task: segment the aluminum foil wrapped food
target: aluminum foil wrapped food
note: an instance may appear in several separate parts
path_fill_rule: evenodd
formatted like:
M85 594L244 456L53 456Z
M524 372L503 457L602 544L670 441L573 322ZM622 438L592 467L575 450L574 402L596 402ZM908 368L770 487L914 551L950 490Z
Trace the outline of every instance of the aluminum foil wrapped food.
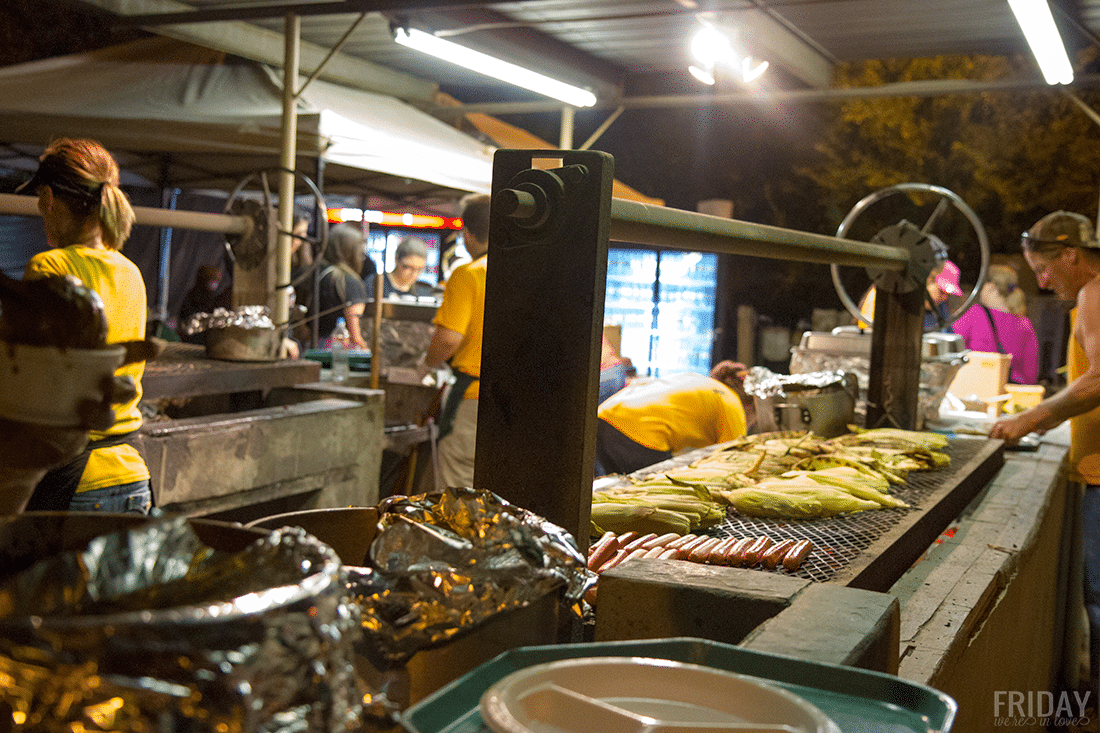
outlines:
M765 399L778 396L782 396L795 392L804 394L827 390L844 389L851 379L847 372L830 370L788 375L774 373L765 367L758 366L751 368L744 382L744 389L748 394Z
M486 491L458 488L423 495L390 497L380 505L379 532L369 551L373 568L359 577L359 601L363 614L365 656L379 669L401 665L418 651L436 647L472 630L494 615L523 606L549 593L564 590L564 600L579 612L584 592L596 582L572 536L561 528Z
M245 305L232 309L216 308L210 313L197 313L181 326L181 332L187 335L191 335L212 329L220 329L235 327L247 330L275 330L275 325L271 318L270 310L267 306L257 305Z
M238 553L211 549L198 539L186 518L160 518L95 538L83 549L48 556L3 579L0 591L0 698L11 708L16 725L34 731L194 731L226 733L352 732L362 730L363 688L354 671L354 640L361 634L359 608L348 592L346 571L330 548L299 529L286 528L259 538Z

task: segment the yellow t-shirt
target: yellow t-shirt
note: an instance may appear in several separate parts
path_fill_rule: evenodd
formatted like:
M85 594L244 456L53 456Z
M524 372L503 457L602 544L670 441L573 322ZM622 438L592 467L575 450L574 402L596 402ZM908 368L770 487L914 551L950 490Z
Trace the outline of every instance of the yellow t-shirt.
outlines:
M452 367L471 376L480 377L486 285L487 255L475 260L455 268L446 284L442 303L433 319L434 324L462 334L462 338L451 360ZM465 392L465 399L479 399L479 381L474 381Z
M1100 455L1097 451L1100 446L1100 406L1090 411L1071 418L1071 435L1069 459L1071 480L1092 484L1100 484ZM1067 377L1071 383L1087 371L1089 364L1086 354L1073 335L1077 311L1075 307L1070 314L1071 331L1067 354Z
M670 451L674 454L686 449L701 448L745 436L747 428L743 406L736 393L720 381L695 373L682 373L647 381L634 382L605 400L598 408L598 416L637 443L656 451Z
M108 325L107 343L117 343L143 339L145 335L147 302L145 285L140 271L135 264L118 251L77 246L52 249L35 255L25 267L24 278L29 280L55 274L70 274L80 279L84 285L96 291L103 301ZM149 471L138 451L128 444L93 450L80 482L78 492L126 484L149 478ZM129 375L137 385L137 396L130 402L114 406L116 423L106 432L91 431L90 440L133 431L141 427L142 419L138 406L142 393L141 384L145 363L122 365L115 375Z

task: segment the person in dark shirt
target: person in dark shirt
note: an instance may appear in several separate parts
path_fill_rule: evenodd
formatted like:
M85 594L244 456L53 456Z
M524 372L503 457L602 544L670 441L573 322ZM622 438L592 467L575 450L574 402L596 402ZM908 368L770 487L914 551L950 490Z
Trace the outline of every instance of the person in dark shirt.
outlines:
M317 318L319 338L322 344L330 336L339 318L343 317L350 333L352 348L366 349L367 345L361 332L360 323L368 298L366 288L360 274L365 256L365 235L360 228L352 224L344 223L332 228L329 233L328 243L323 256L322 270L318 283L318 311L314 314Z
M430 285L418 280L426 265L428 249L427 245L423 240L413 237L404 237L395 249L393 270L384 274L382 282L382 297L386 299L426 297L434 296L434 289ZM376 276L372 276L366 280L369 295L373 296Z

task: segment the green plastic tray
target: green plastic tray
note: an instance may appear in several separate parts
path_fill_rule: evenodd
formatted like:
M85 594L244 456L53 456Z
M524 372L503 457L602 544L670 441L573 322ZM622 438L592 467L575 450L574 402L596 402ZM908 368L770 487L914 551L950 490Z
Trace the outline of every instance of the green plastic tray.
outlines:
M662 640L590 643L523 647L504 652L408 708L402 716L402 726L411 733L486 733L479 708L481 695L504 676L525 667L563 659L598 656L634 656L666 659L750 675L780 686L817 706L846 733L946 733L951 729L957 706L952 698L929 687L883 673L819 663L744 649L736 646L694 638L675 638Z

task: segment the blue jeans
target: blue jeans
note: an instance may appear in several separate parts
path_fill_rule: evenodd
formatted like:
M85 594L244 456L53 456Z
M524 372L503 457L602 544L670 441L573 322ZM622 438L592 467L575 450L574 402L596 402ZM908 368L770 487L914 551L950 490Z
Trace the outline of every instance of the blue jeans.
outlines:
M76 493L69 504L69 511L94 511L116 513L132 513L148 515L152 507L152 496L150 483L147 479L136 482Z
M1083 596L1089 624L1090 644L1090 689L1096 692L1100 677L1100 485L1086 485L1082 501L1083 573Z
M601 371L600 375L598 395L598 403L602 403L606 399L626 386L626 369L624 364L619 363Z

